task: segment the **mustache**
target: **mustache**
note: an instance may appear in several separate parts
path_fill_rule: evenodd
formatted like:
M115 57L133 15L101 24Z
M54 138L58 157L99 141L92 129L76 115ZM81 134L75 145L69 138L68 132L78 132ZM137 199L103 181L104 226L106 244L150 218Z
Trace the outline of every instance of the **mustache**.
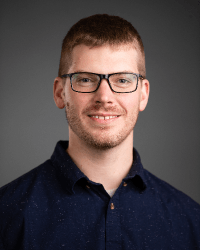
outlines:
M83 111L83 113L88 113L94 111L105 112L109 112L121 114L121 115L126 114L126 113L125 109L117 107L118 106L105 106L104 104L98 103L97 104L86 107Z

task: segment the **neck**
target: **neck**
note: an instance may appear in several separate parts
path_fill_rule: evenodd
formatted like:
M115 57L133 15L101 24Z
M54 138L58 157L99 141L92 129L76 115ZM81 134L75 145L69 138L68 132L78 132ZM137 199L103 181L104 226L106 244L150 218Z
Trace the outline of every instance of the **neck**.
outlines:
M119 145L110 149L102 150L92 147L91 147L81 140L75 135L69 137L69 145L67 151L70 156L79 169L92 181L98 183L102 184L106 190L113 189L118 187L122 181L122 179L126 177L132 165L133 159L133 132Z

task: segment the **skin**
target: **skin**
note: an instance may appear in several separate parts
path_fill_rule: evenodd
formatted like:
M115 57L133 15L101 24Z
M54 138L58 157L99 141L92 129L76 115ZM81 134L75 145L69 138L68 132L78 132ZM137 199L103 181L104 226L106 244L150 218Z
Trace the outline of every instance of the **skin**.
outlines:
M149 83L147 79L139 80L137 91L130 93L116 93L112 92L107 82L107 80L103 79L99 88L95 93L79 93L72 91L69 78L63 85L63 79L57 77L54 82L54 99L57 107L61 109L65 108L66 113L69 126L69 146L67 151L72 159L84 174L92 181L102 184L106 190L116 188L119 186L122 180L128 173L133 161L133 132L138 116L139 112L144 110L147 104L149 95ZM81 71L106 74L121 72L128 72L139 73L137 65L138 55L135 49L130 45L121 45L117 47L112 47L108 45L91 48L84 45L77 45L72 52L72 64L67 73L79 72ZM112 119L102 119L103 117L107 118L112 115Z

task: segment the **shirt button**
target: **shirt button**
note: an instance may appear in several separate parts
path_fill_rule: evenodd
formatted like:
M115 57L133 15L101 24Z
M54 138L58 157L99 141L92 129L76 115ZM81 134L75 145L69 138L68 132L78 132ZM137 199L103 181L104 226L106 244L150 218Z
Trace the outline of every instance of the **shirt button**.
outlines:
M113 211L114 207L114 205L115 204L111 203L110 207Z
M126 187L127 185L126 181L125 183L124 181L123 186Z

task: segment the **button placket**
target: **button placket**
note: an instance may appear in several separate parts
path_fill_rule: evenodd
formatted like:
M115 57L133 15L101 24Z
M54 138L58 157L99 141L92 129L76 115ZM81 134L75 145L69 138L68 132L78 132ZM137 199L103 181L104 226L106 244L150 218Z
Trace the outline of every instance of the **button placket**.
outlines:
M110 200L107 211L106 224L106 249L116 249L116 244L119 245L121 244L121 230L120 217L120 213L119 196L119 192L116 192L116 194Z

